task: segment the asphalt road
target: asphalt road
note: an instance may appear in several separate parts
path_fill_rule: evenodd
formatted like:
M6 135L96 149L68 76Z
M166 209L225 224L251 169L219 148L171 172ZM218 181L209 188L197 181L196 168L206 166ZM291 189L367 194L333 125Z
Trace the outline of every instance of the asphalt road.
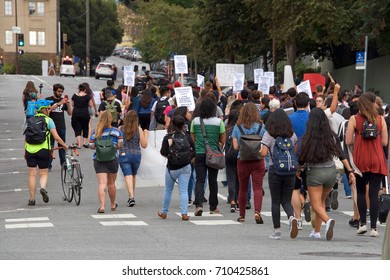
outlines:
M163 187L143 187L136 190L136 205L133 209L126 207L127 193L124 189L118 189L117 194L118 208L116 212L107 211L102 216L96 213L99 206L97 191L97 181L91 160L92 150L81 149L79 158L85 178L82 191L81 206L62 201L58 158L53 162L53 169L49 176L48 190L50 198L49 204L44 204L38 193L36 206L32 207L27 206L28 195L27 170L24 158L22 127L24 117L22 108L21 95L27 81L32 79L37 87L42 82L44 97L50 96L52 83L62 83L65 87L65 94L71 95L76 92L78 84L88 81L94 91L104 87L106 81L82 77L70 78L12 75L0 75L0 121L1 125L0 146L0 260L68 260L72 259L89 260L152 260L157 259L180 260L356 260L379 260L381 256L384 226L380 225L378 229L381 236L373 239L367 234L363 236L357 236L355 229L348 225L352 209L352 200L343 199L343 189L340 183L339 209L330 212L330 216L336 221L334 237L330 242L324 239L324 225L322 229L323 240L313 240L308 237L311 230L310 224L306 223L296 239L292 240L288 237L288 225L286 216L282 214L282 240L272 240L268 238L273 229L270 211L270 197L266 177L264 183L265 193L262 216L264 220L263 226L256 224L253 216L253 209L249 210L245 223L241 224L236 222L239 213L230 213L229 206L226 202L227 189L220 184L219 193L221 214L195 217L190 213L190 221L182 221L179 215L179 203L177 187L174 192L167 220L161 220L155 213L160 209L163 195ZM74 138L69 116L67 119L67 143L71 143ZM115 57L110 59L120 67L121 59ZM194 211L194 207L190 207L190 212Z

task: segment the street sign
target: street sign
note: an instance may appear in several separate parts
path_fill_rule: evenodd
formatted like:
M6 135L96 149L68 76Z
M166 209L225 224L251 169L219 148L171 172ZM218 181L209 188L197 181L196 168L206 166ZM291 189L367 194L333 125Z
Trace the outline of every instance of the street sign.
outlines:
M365 68L365 52L356 52L356 65L355 69L358 70L364 70Z
M18 26L13 26L12 29L12 33L21 33L21 28Z

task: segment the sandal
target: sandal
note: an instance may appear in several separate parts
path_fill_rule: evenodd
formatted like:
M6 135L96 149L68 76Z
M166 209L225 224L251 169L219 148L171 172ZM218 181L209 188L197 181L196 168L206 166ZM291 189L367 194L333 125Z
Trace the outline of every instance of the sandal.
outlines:
M259 214L257 211L254 215L256 223L257 224L263 224L264 223L262 219L260 214Z
M29 206L34 206L35 204L35 200L30 200L29 198L28 203Z
M236 220L239 222L244 222L245 221L245 217L241 216Z
M103 213L106 211L104 209L100 208L97 210L97 213Z
M85 148L89 148L89 145L87 144L83 144L84 149Z
M113 207L111 207L111 211L115 211L117 209L118 205L119 204L115 202L115 206Z

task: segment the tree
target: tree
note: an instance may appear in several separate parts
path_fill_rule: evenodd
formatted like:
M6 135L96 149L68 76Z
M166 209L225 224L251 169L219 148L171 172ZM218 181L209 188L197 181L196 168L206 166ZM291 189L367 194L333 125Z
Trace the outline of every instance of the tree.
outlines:
M91 45L90 53L91 61L95 60L99 61L100 56L106 56L110 55L116 44L121 42L123 34L123 30L119 24L115 1L113 0L90 0L90 47ZM68 43L71 47L74 55L81 57L86 57L86 52L85 48L86 42L86 34L85 11L86 13L85 1L81 0L69 0L65 1L60 1L60 19L62 32L68 34Z

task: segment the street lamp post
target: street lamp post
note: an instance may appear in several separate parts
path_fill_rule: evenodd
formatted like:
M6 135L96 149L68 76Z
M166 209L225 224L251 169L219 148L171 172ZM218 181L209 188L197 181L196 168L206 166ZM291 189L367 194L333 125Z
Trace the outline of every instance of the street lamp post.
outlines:
M86 0L86 76L89 77L90 75L90 23L89 4L89 0Z

